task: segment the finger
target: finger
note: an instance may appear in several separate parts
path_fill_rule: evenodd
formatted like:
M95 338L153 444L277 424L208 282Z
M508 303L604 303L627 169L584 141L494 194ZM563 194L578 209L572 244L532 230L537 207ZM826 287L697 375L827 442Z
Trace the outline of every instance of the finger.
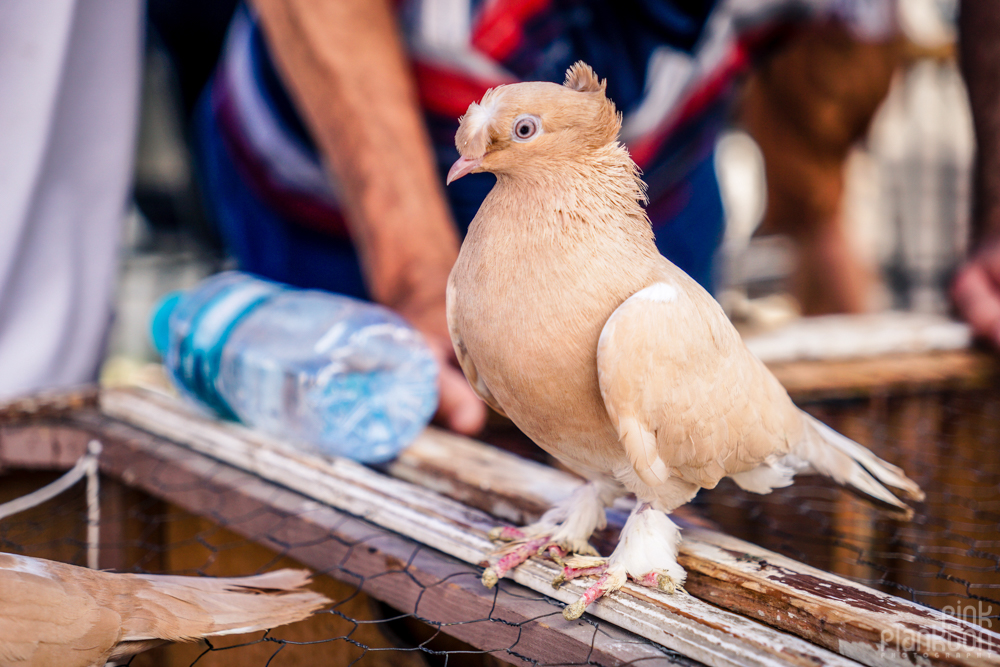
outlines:
M487 416L487 408L474 392L462 374L452 366L442 365L439 378L440 398L437 419L450 429L465 435L473 435L481 431L485 424Z
M425 340L438 361L443 366L450 365L454 367L458 364L456 353L450 339L451 338L434 335L425 334L424 335Z
M979 264L974 263L965 267L954 280L952 291L952 297L959 312L970 325L975 333L988 339L996 345L1000 345L1000 289L987 275Z

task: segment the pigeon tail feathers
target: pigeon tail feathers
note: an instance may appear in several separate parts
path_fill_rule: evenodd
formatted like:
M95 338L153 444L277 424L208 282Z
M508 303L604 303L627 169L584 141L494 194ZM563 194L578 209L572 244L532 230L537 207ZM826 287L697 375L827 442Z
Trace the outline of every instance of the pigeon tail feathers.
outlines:
M795 455L808 463L816 472L830 477L841 484L849 486L904 513L908 519L912 517L914 511L885 486L897 489L903 496L916 501L922 501L925 495L918 485L906 476L902 469L879 458L866 448L836 431L812 416L803 412L805 430L803 438L794 451Z

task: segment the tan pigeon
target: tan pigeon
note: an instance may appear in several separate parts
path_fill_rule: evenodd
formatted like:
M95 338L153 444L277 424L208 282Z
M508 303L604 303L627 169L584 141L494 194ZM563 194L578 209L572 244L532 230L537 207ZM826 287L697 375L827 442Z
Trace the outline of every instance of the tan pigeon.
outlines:
M490 91L462 117L456 141L461 156L448 174L448 182L474 172L493 172L498 180L471 224L448 284L448 322L460 365L477 393L553 456L591 481L566 501L552 508L537 524L503 534L518 539L483 576L488 586L535 552L576 553L563 575L600 574L598 581L564 615L575 619L592 600L623 585L626 579L672 592L686 577L676 558L680 533L667 514L727 476L749 492L764 493L790 484L795 473L818 472L905 512L910 509L882 485L890 485L913 499L923 499L922 491L902 471L798 409L772 374L746 347L716 301L700 285L659 254L644 209L644 185L625 147L617 141L621 119L591 67L579 62L569 69L564 85L535 82L501 86ZM609 559L599 559L588 543L592 532L605 524L604 507L629 491L638 500Z
M138 653L166 642L187 642L206 637L254 632L299 621L331 602L324 595L300 588L309 582L308 571L287 569L250 577L220 578L108 573L36 558L0 553L0 665L12 667L100 667L111 661L123 661Z

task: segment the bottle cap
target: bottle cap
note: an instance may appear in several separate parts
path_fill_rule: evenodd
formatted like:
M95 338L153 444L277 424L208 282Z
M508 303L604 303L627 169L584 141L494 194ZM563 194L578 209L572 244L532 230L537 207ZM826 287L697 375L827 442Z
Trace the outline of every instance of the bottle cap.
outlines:
M164 358L169 347L170 337L170 330L169 323L170 317L178 304L183 294L181 291L173 291L164 296L155 307L150 322L150 334L152 343L157 352Z

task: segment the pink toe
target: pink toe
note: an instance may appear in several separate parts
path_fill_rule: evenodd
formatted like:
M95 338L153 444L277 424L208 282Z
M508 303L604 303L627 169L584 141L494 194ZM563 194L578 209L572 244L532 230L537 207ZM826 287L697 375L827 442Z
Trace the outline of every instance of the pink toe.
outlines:
M643 586L653 588L658 588L658 575L654 572L650 572L640 578L636 579L635 578L635 582Z
M548 554L553 560L560 561L568 556L568 552L563 549L558 545L554 544L549 544L547 550L548 548Z
M568 566L564 567L562 575L564 580L569 581L581 577L591 575L599 576L605 574L607 569L607 564L586 568L575 568Z
M499 539L506 541L511 541L523 539L527 536L520 529L511 526L505 526L500 530Z
M605 572L594 584L587 589L581 597L584 607L588 606L593 602L608 592L609 586L608 581L609 575Z
M550 536L546 535L529 541L516 547L502 557L500 559L494 568L499 578L501 578L508 572L528 560L531 556L536 554L539 549L548 542Z

